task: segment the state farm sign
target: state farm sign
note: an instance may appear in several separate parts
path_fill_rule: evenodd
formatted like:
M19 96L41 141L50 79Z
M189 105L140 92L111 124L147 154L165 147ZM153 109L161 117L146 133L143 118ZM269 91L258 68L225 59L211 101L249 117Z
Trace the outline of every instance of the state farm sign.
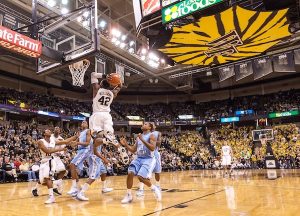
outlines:
M41 55L42 51L42 43L39 41L35 40L23 35L2 26L0 26L0 47L6 48L7 49L13 52L16 52L33 58L37 58Z

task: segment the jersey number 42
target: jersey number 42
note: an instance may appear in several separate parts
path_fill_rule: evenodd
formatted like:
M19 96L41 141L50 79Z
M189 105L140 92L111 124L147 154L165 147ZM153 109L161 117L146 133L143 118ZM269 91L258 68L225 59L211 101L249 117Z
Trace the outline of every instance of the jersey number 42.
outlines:
M110 103L111 98L109 97L102 96L98 101L101 105L108 106L109 101Z

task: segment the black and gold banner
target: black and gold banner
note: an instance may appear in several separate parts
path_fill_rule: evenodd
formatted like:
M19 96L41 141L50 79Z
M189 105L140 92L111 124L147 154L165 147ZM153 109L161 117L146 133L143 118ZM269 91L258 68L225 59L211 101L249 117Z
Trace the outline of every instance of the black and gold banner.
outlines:
M253 74L253 70L252 61L245 61L247 62L243 62L235 65L235 69L236 81L238 81L249 76Z
M219 81L221 82L234 76L235 74L234 65L229 65L231 66L222 67L218 68L219 77Z
M300 49L296 49L298 50L294 50L294 61L296 65L300 65Z
M98 73L106 74L106 61L101 59L97 59L96 70L97 74Z
M180 64L195 65L216 65L238 60L259 55L267 50L279 42L291 35L287 18L287 9L269 12L263 12L247 10L238 6L235 6L220 13L213 15L200 18L197 22L179 27L174 27L172 37L168 43L163 47L160 50L171 58L176 62Z
M258 58L260 59L255 59L253 62L254 76L254 80L259 79L273 72L272 64L272 60L271 57L267 56L268 57Z
M276 55L273 56L273 60L274 72L296 72L295 69L295 65L293 53L294 52L290 51L288 52Z

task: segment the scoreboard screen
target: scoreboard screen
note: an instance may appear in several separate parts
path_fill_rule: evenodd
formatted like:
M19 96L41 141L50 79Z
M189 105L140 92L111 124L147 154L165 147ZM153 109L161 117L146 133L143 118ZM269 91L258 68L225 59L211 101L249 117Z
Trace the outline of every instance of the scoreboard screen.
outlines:
M142 12L142 13L144 17L157 11L161 9L161 4L160 0L141 0Z

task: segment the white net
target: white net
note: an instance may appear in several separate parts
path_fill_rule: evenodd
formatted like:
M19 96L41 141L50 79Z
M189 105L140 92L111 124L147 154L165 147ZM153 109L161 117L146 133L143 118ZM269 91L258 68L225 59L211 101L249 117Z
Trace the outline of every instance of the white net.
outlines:
M84 76L86 71L90 65L90 61L86 59L83 60L70 65L69 66L70 71L72 75L73 84L74 86L78 86L80 87L84 85Z

